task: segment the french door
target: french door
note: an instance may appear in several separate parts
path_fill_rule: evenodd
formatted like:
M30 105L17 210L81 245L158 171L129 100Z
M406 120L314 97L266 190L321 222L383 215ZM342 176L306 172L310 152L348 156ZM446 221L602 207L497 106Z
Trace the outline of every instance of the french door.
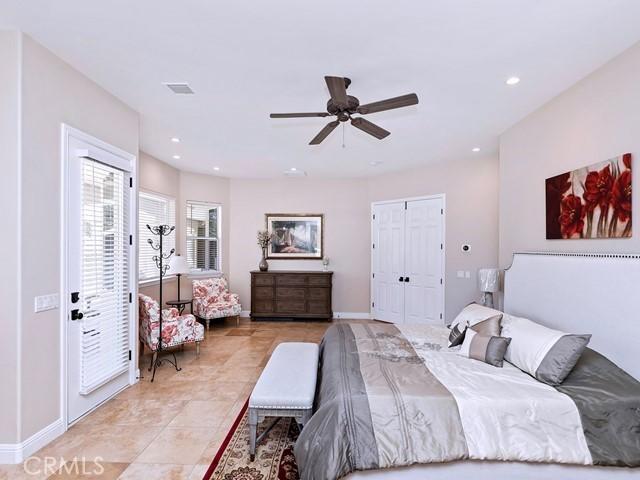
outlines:
M67 201L66 220L67 237L66 268L66 320L67 424L72 423L130 384L134 311L132 305L134 287L132 280L132 246L131 227L133 190L131 158L124 158L105 146L99 146L77 133L68 132L66 139L66 162L67 168L66 197Z
M443 323L444 305L444 206L443 197L439 197L373 204L372 232L373 239L372 250L372 312L375 319L396 323L418 323L439 324Z

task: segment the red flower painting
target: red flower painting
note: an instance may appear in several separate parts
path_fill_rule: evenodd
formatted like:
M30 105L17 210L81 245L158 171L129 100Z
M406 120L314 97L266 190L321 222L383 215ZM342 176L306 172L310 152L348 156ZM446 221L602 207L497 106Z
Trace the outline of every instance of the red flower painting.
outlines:
M632 156L628 153L604 162L546 179L546 222L548 239L605 238L627 238L632 236Z

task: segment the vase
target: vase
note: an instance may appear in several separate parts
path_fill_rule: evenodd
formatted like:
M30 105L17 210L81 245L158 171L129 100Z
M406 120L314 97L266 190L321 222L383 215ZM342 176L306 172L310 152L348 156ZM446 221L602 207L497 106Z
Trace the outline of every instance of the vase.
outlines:
M262 252L262 256L261 260L259 264L259 270L265 272L263 271L268 271L268 267L269 267L268 263L266 259L266 249L263 249Z

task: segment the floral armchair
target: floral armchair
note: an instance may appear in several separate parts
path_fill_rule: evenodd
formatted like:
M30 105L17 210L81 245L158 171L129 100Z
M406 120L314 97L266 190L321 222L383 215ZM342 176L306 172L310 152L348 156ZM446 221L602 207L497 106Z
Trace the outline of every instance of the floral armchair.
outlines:
M188 343L196 343L196 355L199 355L199 344L204 338L204 328L201 324L197 322L194 316L190 314L180 316L177 308L169 308L162 310L162 347L166 348L181 345ZM140 321L139 338L142 346L146 345L152 352L156 352L158 345L159 319L159 306L157 301L143 294L139 294L139 317Z
M218 318L230 317L235 316L238 324L241 310L241 305L237 294L229 293L227 281L224 277L193 281L193 312L195 316L205 321L208 331L210 320Z

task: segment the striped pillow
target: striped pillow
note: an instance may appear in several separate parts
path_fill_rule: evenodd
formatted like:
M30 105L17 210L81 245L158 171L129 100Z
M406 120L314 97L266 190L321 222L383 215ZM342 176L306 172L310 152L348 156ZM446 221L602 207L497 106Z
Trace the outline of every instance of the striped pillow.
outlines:
M463 356L477 360L498 367L503 367L503 360L511 339L503 337L482 335L469 328L466 334L461 347L458 353Z
M551 385L560 385L571 371L581 356L590 340L591 335L581 335L567 334L563 332L545 327L527 319L505 314L502 323L502 334L511 337L512 341L505 355L505 359L523 371L531 375L541 382Z
M449 337L449 348L463 343L466 328L468 327L483 335L490 336L500 336L501 326L502 312L478 304L472 303L463 309L453 321L451 327L451 331Z

